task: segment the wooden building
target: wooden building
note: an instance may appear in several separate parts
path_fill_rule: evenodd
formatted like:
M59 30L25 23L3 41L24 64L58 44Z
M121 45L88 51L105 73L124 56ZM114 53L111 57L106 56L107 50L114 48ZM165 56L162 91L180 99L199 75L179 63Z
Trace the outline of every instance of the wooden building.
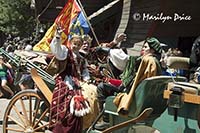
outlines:
M192 44L196 37L200 35L200 10L199 6L200 2L199 0L195 0L191 1L187 0L132 0L130 3L131 8L130 9L128 18L121 19L121 23L118 29L118 32L124 32L128 35L127 42L123 43L124 46L131 47L136 43L141 41L145 38L149 36L153 36L158 38L161 42L166 44L170 47L178 47L185 55L189 55ZM163 21L164 17L166 17L166 21ZM176 17L178 13L179 19Z

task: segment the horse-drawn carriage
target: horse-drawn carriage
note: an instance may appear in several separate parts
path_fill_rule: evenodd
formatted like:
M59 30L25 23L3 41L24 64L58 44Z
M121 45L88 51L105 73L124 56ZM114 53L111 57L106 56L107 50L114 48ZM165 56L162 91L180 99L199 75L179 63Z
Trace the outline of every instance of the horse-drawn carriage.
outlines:
M134 97L132 103L130 107L128 116L122 116L117 113L117 109L113 102L114 97L109 97L107 98L104 112L109 113L110 123L110 127L102 131L95 130L94 126L97 121L102 114L101 112L95 121L92 124L85 132L95 133L100 132L122 132L126 133L128 132L132 133L137 132L181 132L200 132L200 95L199 97L200 86L195 84L186 83L186 78L182 77L160 76L150 78L146 79L140 83L136 89ZM25 71L30 71L33 79L38 89L30 89L18 92L10 101L7 107L4 115L3 128L3 133L18 132L23 132L27 133L38 132L45 132L49 127L49 116L50 106L52 95L52 90L55 84L52 76L36 65L28 60L20 59L9 56L3 49L0 49L0 52L12 61L13 65L19 68L24 68Z

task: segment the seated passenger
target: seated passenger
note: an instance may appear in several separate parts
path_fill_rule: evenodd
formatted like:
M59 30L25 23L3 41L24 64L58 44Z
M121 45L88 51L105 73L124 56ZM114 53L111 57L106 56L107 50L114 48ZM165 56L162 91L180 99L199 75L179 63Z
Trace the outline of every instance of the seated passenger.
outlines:
M107 69L109 71L109 75L107 75L111 78L119 79L120 77L120 73L121 75L125 67L127 62L129 59L129 55L127 54L127 50L124 48L110 48L106 47L104 48L100 48L97 50L99 53L104 52L108 57L106 66L102 66L101 70L102 69L104 68Z
M194 80L196 77L196 72L200 71L199 70L198 68L200 67L200 36L198 36L195 40L192 46L190 58L190 80Z
M114 40L109 43L102 43L101 46L97 47L95 47L93 51L97 54L98 58L99 56L103 56L102 58L106 56L107 62L100 65L98 67L88 66L88 68L90 71L92 75L97 75L97 77L104 78L114 78L119 79L119 75L123 72L123 70L125 67L127 60L128 62L129 55L127 55L127 51L126 48L117 48L116 45L122 41L126 39L126 35L123 33L122 33L117 36L116 37ZM106 73L104 73L105 71L103 70L106 70ZM100 81L102 81L101 79ZM98 85L98 82L97 83Z
M190 82L193 83L200 84L200 68L199 66L193 75L193 78L192 76Z
M127 101L131 101L131 97L133 97L134 90L139 83L146 78L162 74L161 73L161 68L159 62L159 58L162 51L162 49L160 45L160 43L157 39L152 37L153 38L147 38L143 45L141 53L141 56L137 58L133 58L132 62L127 63L127 67L131 67L131 69L135 69L130 71L130 68L125 68L125 71L123 72L122 81L122 85L124 85L125 81L129 80L131 82L129 86L129 88L126 88L126 91L129 92L128 97L125 98L129 100ZM104 104L107 97L115 95L115 93L123 92L124 89L122 89L113 85L106 83L100 83L97 87L98 96L100 109L102 110L103 108L103 104ZM105 128L108 124L108 116L107 118L105 114L102 123L96 124L95 128L101 130ZM124 108L123 104L124 106L125 104L125 110L129 107L129 103L123 103L123 97L122 100L117 102L118 111L119 111ZM130 83L126 83L125 87L128 87L127 85ZM139 64L139 67L137 67L137 64ZM131 78L130 75L134 75ZM135 63L136 64L131 64L131 63ZM138 73L133 73L133 72L137 72Z
M167 52L162 54L160 62L161 62L161 65L164 70L162 71L162 75L175 76L184 76L188 77L188 72L185 70L181 69L177 69L167 68L166 64L167 62L168 57L182 57L183 55L181 51L177 48L169 48Z

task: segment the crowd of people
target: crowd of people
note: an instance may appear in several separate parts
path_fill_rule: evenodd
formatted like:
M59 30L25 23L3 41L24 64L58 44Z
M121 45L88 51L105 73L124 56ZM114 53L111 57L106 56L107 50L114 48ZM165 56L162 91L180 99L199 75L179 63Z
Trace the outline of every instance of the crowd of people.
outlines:
M127 54L127 50L124 48L118 48L116 47L118 43L126 38L126 35L120 34L111 42L103 46L93 48L95 52L107 55L108 71L112 73L112 78L110 76L108 80L104 80L96 85L95 91L97 98L100 113L103 110L105 101L108 96L112 96L117 94L120 92L124 92L129 93L133 87L132 86L136 88L139 83L143 80L150 77L159 75L164 74L166 75L167 69L163 64L167 62L161 60L162 54L164 54L164 50L160 44L159 40L153 37L146 38L146 39L141 50L141 56L137 57L132 56ZM51 44L51 50L54 55L59 62L63 62L62 68L57 67L61 71L56 71L56 76L61 76L63 81L67 84L67 90L78 89L85 91L90 88L84 88L84 86L81 86L81 83L88 84L90 80L92 75L96 75L96 73L101 73L100 67L91 67L86 58L88 53L81 48L85 46L83 39L79 36L76 35L71 38L71 47L66 47L63 45L61 45L60 38L60 34L58 30ZM101 130L106 128L109 124L109 120L106 114L104 114L103 121L95 125L95 128ZM58 128L56 127L54 131L57 132L63 132L68 131L74 127L70 125L60 126L60 122ZM166 58L169 56L182 56L179 50L177 49L169 49L168 53L163 57ZM69 119L74 119L80 122L80 119L76 119L76 113L68 112L73 117ZM76 129L80 129L80 124L73 124L77 126ZM183 73L176 72L176 75L181 75ZM90 43L86 49L90 49L91 44ZM89 94L86 94L88 99L90 97ZM74 97L78 94L73 94ZM82 98L86 101L89 100ZM170 53L171 50L174 51ZM83 93L83 98L85 95ZM89 42L91 43L91 39Z
M108 96L114 96L121 92L130 93L132 88L136 88L141 81L152 76L165 75L176 76L178 75L188 77L186 72L180 69L178 70L169 70L166 65L167 58L171 56L183 56L182 52L176 48L169 48L167 52L165 52L157 38L151 37L146 38L142 47L140 56L133 56L128 54L126 48L119 48L117 44L126 39L126 35L122 33L115 37L115 39L109 43L105 43L102 46L92 47L92 38L88 35L80 36L74 34L70 40L70 46L61 45L61 37L62 29L58 28L52 41L51 42L50 46L53 56L45 70L55 78L56 82L57 91L63 89L63 83L65 84L64 89L66 98L66 117L59 117L60 119L55 120L59 122L53 124L53 132L80 132L83 128L87 129L102 110L103 110L105 101ZM1 88L9 93L11 97L15 94L14 93L7 84L8 80L7 73L8 69L12 69L12 66L7 63L5 63L2 56L0 56L0 68ZM107 62L106 67L102 67L101 64L94 64L88 57L91 53L100 54L104 54L107 58ZM95 128L101 130L109 126L108 114L103 114L103 120L95 125ZM30 82L19 83L22 91L29 87ZM57 96L53 95L53 99L51 104L51 108L55 107ZM56 114L59 110L52 109L51 112L52 119L54 119ZM22 75L26 79L23 81L31 81L32 83L30 75ZM91 82L91 79L104 79L97 82ZM199 70L197 68L195 75L198 78ZM0 97L4 96L2 90L0 90ZM199 83L199 79L196 79L196 83ZM69 121L72 124L64 124ZM109 73L109 77L107 77L106 72ZM57 93L53 91L53 94Z

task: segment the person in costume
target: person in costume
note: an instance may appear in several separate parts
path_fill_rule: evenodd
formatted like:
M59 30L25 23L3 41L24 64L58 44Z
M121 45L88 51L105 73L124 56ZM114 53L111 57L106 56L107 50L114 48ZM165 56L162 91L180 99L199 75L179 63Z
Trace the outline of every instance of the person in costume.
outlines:
M85 116L91 112L91 110L87 99L83 95L83 89L85 85L90 78L89 73L87 69L87 64L85 58L80 55L79 51L83 43L83 39L78 35L73 35L70 41L70 47L66 47L65 45L61 45L61 37L62 29L58 28L52 41L50 45L51 51L54 56L46 70L48 72L52 75L56 77L56 84L55 88L53 92L53 96L51 105L50 110L50 122L52 126L52 131L55 133L61 133L76 132L78 133L82 131L84 124L83 120L83 116Z
M180 69L175 69L171 68L171 69L167 67L167 61L169 57L183 57L183 53L177 48L169 48L167 52L162 54L160 61L161 63L162 69L163 67L162 75L173 76L183 76L188 77L189 75L189 74L186 70Z
M91 112L87 115L83 117L84 127L83 127L84 129L91 125L92 123L96 118L99 113L98 101L97 96L97 88L94 84L90 82L89 84L87 83L83 83L82 86L82 92L85 98L89 101L91 108ZM79 51L79 54L85 58L85 61L87 65L88 70L87 71L89 70L90 79L88 80L91 80L95 77L99 77L100 75L99 65L95 66L95 68L91 67L91 65L90 58L87 56L91 56L90 55L95 48L96 51L97 47L93 48L91 48L91 46L92 38L88 35L83 35L82 37L83 41L83 45L81 47ZM109 43L105 43L106 45L107 46L102 46L99 48L106 47L113 48L122 41L126 39L126 35L123 33L122 33L118 35L114 38L114 40ZM109 51L109 53L114 53L111 55L115 54L115 56L119 56L116 53L118 52L113 52L111 48ZM124 52L118 48L121 53ZM118 62L119 65L122 62ZM95 79L96 81L96 78Z
M105 76L114 78L119 79L119 75L122 73L126 63L129 57L129 55L127 53L127 49L125 48L119 48L117 45L123 41L127 40L126 39L126 34L122 33L119 33L114 39L114 40L109 43L102 43L101 46L99 46L95 48L95 53L96 51L97 55L103 55L107 57L107 61L106 65L102 65L98 68L100 69L96 69L95 73L102 72L104 68L107 70L108 70L108 75ZM88 69L92 71L92 68L90 68Z
M1 85L2 89L6 90L5 91L9 92L11 97L15 94L14 93L7 84L8 82L8 71L10 70L7 70L12 68L12 67L8 62L4 62L3 56L0 56L0 73ZM4 96L3 95L3 93L0 89L0 97Z
M79 51L80 54L84 57L85 57L89 54L92 41L92 38L88 35L83 35L82 37L83 43Z
M46 70L50 74L56 77L61 77L61 79L57 78L56 83L56 88L54 89L54 93L52 102L51 107L51 116L52 120L58 117L54 114L59 114L59 111L55 109L59 101L56 101L57 95L59 91L59 87L61 87L60 92L66 95L66 93L71 95L69 97L59 96L66 99L68 105L66 110L66 114L70 118L64 118L65 115L61 113L62 118L55 121L64 121L59 123L54 123L56 124L53 129L54 132L69 132L75 129L77 130L72 132L78 132L82 129L88 128L97 116L99 112L98 107L96 87L92 84L87 84L90 79L90 75L87 69L87 61L84 56L88 52L90 45L85 43L91 43L91 38L87 35L82 37L77 35L72 36L70 40L70 46L72 47L67 47L61 44L61 36L62 30L58 29L50 45L51 50L54 56ZM90 110L83 113L75 110L73 105L71 106L72 101L81 100L85 101L86 98L90 106ZM84 98L76 97L74 98L75 93L77 92L76 89L80 95L85 97ZM70 124L66 125L67 122L71 122ZM62 109L66 107L61 106ZM87 103L83 106L87 106ZM60 106L63 103L59 103ZM72 120L73 118L73 122L68 120ZM83 115L83 120L82 118Z
M61 45L61 36L62 30L58 28L52 41L50 45L51 50L54 56L46 70L47 72L55 77L61 77L61 80L65 83L68 89L64 89L62 93L69 93L65 91L69 89L70 94L73 95L75 94L71 94L71 90L80 90L79 93L85 97L83 98L88 100L90 106L90 110L83 114L76 114L76 111L70 106L69 108L70 112L66 112L74 119L80 124L72 123L67 126L63 122L61 125L57 124L53 130L53 131L57 132L61 132L65 131L65 132L73 130L74 128L74 125L78 126L77 131L72 131L75 132L79 132L81 128L84 129L88 128L95 119L99 113L97 95L97 91L96 86L90 83L89 85L88 81L89 83L91 77L90 73L96 72L96 69L95 72L88 64L88 62L87 57L90 52L90 48L92 40L92 38L88 35L78 36L80 35L74 35L70 40L70 46L72 47L67 47L63 45ZM124 34L120 34L111 42L106 44L110 47L113 47L119 43L117 42L119 42L125 38ZM56 103L53 99L52 101L52 110L53 110L51 114L53 115L57 113L57 112L58 111L53 109L55 105L54 102ZM58 80L56 80L57 85L55 86L64 86L63 82L59 85ZM76 117L76 115L83 117L83 121ZM56 100L56 96L52 98L54 99L55 98ZM75 98L70 101L74 101ZM71 115L75 113L75 116ZM91 72L91 68L93 71L94 72ZM54 118L57 116L53 117Z
M125 68L123 72L120 77L122 82L120 86L116 86L112 84L106 83L100 83L97 87L98 97L101 110L103 109L103 104L104 104L107 97L115 95L117 93L123 92L127 93L132 92L131 89L136 87L140 82L146 78L162 74L161 73L161 68L159 62L159 58L162 51L162 49L160 45L160 43L156 38L152 37L146 39L143 45L141 52L141 56L138 57L130 56ZM100 123L95 125L95 128L101 130L106 128L108 124L108 116L107 118L105 114L102 122ZM127 105L125 103L121 103L121 101L118 101L117 106L119 112L120 105L124 104Z

